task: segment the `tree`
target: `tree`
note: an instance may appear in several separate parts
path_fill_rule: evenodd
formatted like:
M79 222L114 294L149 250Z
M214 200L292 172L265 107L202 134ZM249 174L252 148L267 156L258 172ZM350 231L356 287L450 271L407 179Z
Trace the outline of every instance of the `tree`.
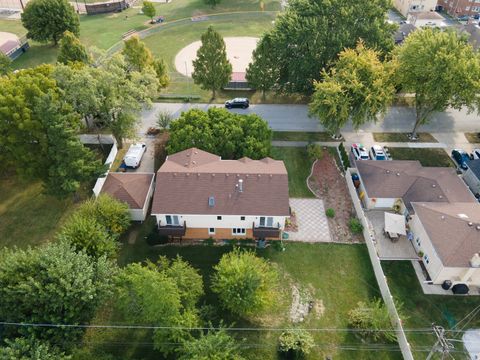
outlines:
M423 29L413 33L396 52L397 72L396 76L399 85L403 91L415 94L415 104L416 114L415 123L412 132L412 138L416 138L418 126L426 123L434 112L444 111L449 107L460 109L465 106L471 112L478 106L478 95L480 88L480 60L478 55L462 36L453 31L442 31L434 29Z
M93 153L82 145L77 135L80 125L78 116L73 110L71 106L61 99L59 90L52 76L52 66L43 65L36 68L22 70L12 76L0 78L0 116L4 121L0 122L0 146L2 150L2 155L14 163L19 174L26 178L42 180L47 192L60 197L76 192L83 182L94 179L105 172L105 167L95 158Z
M180 118L170 124L170 138L166 151L171 154L193 147L219 155L226 159L238 159L246 156L255 159L260 159L269 156L271 148L271 131L267 123L255 114L247 115L239 115L220 108L210 108L207 112L197 109L192 109L181 114Z
M145 43L141 41L139 37L136 35L131 37L124 41L124 48L121 53L124 55L126 63L127 63L130 71L144 71L147 67L152 65L153 61L153 56L151 52L147 47Z
M273 50L273 44L270 35L266 34L259 42L252 55L252 61L248 66L246 70L246 78L250 86L254 88L262 91L262 98L265 99L265 92L272 89L277 82L279 74L275 63L270 55Z
M202 89L211 90L213 100L215 97L216 91L227 85L230 80L232 71L232 66L227 58L225 42L219 33L214 30L211 25L201 37L201 45L197 53L197 57L193 62L193 70L192 77L195 83L200 85Z
M204 0L205 4L209 5L213 8L217 7L215 6L219 4L220 4L221 0Z
M72 358L52 347L46 342L41 342L31 337L29 338L17 338L13 340L5 339L5 346L0 347L0 358L4 360L69 360Z
M156 13L156 9L153 3L149 1L144 1L143 4L142 8L142 12L148 17L151 19L151 23L153 24L154 23L153 18L155 17Z
M365 47L361 40L355 49L347 49L341 52L338 59L328 73L323 71L323 81L315 82L315 91L309 106L310 114L318 117L321 123L326 129L337 137L340 137L340 129L351 119L355 129L369 121L376 121L379 114L384 114L393 98L394 89L390 68L380 61L378 52Z
M159 84L159 89L164 88L168 86L170 81L168 73L168 70L166 62L162 59L154 59L152 66L157 76L157 77Z
M74 214L65 224L58 235L59 240L68 242L77 251L83 251L94 258L98 258L104 256L108 258L114 258L118 249L118 245L115 238L110 235L103 226L98 223L95 219L82 216L78 214Z
M383 340L392 341L396 341L396 337L394 329L391 322L388 310L386 306L380 298L370 302L371 303L358 302L357 307L348 312L349 323L353 328L361 330L360 334L366 337L370 337L375 341ZM384 331L388 329L392 331Z
M270 50L268 63L272 66L271 71L277 71L279 75L277 85L280 90L289 93L296 93L311 94L314 88L314 81L322 79L322 69L327 69L343 49L354 47L359 39L363 39L368 47L379 49L383 55L389 52L393 47L393 33L396 26L387 23L386 14L391 5L389 0L362 0L353 2L344 0L291 0L284 12L276 18L273 28L263 36L269 38L274 47ZM259 46L263 45L263 41L259 41Z
M87 64L91 63L91 59L86 49L82 44L78 38L71 31L66 31L60 41L60 45L59 52L57 59L58 62L65 64L76 62Z
M79 19L72 5L66 0L33 0L28 2L21 16L23 26L27 29L27 37L38 42L44 42L53 41L56 46L65 31L69 31L78 37L80 28Z
M202 334L199 338L184 342L181 352L180 360L243 360L243 357L240 356L238 346L233 338L227 334L224 328L217 331L211 330L206 334Z
M258 257L252 252L236 250L223 255L219 263L214 267L215 273L212 277L212 291L218 295L223 306L232 312L241 316L250 315L259 312L274 303L277 294L278 278L277 270L266 260Z
M55 242L44 246L31 249L3 249L0 254L0 318L7 322L43 323L54 324L80 324L87 323L93 316L97 308L111 293L113 286L113 278L117 269L114 263L104 258L93 259L83 252L75 252L68 244L61 242ZM83 329L73 328L4 327L2 336L11 339L21 336L27 337L32 336L36 339L46 341L65 350L82 335Z
M0 53L0 76L5 75L10 71L11 59L7 56L1 52Z
M293 358L300 358L304 355L308 355L315 344L313 338L308 331L301 329L293 329L291 330L287 330L282 333L279 338L279 351L288 354Z

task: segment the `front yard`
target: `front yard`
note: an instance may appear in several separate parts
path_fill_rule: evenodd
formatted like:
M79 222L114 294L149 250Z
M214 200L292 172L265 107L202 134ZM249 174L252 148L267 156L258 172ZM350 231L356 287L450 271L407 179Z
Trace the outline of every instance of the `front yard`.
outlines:
M409 133L390 133L386 132L384 133L373 133L373 137L376 142L420 142L437 143L438 141L429 133L423 133L421 132L417 134L418 138L417 140L413 141L408 137Z
M280 251L271 247L257 251L257 254L270 260L278 266L282 279L282 290L285 295L282 301L259 318L244 319L236 317L221 308L215 295L208 290L213 268L223 254L231 250L232 246L211 246L205 245L187 246L173 245L152 247L147 244L142 233L134 244L125 243L121 255L121 264L149 259L155 261L161 256L173 257L180 255L200 271L204 279L206 295L202 301L209 306L213 322L223 318L227 324L234 323L236 328L252 328L252 331L234 331L233 333L241 343L246 359L277 359L277 339L281 332L272 329L295 327L290 318L293 286L297 287L304 298L309 297L314 303L313 309L299 327L319 330L311 331L315 339L316 347L306 359L325 359L327 356L334 359L352 359L353 353L355 359L400 359L401 356L395 344L389 344L387 350L377 349L380 347L363 342L351 332L343 330L348 328L347 312L359 302L381 297L372 270L366 247L361 245L287 243L285 252ZM152 349L150 332L145 330L98 330L88 329L85 346L97 354L104 350L111 352L114 358L131 359L163 359ZM118 323L122 321L108 308L99 314L91 323ZM113 346L119 343L123 346Z
M423 166L442 167L456 167L446 151L440 148L411 148L393 147L389 147L389 151L394 160L419 160Z

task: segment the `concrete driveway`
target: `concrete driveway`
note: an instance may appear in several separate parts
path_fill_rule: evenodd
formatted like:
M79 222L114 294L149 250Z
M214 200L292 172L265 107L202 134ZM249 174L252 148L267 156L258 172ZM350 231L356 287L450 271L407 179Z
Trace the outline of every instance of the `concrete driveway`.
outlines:
M295 213L298 227L298 231L294 232L288 232L289 236L289 241L314 242L332 242L327 218L326 218L324 205L322 200L318 199L294 198L290 198L290 206Z

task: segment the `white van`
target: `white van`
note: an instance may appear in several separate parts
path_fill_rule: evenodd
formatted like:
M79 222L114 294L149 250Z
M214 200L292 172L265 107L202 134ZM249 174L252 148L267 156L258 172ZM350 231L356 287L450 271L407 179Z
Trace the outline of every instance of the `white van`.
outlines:
M125 165L132 168L137 168L140 164L142 157L146 150L146 144L144 143L135 143L130 146L123 160Z

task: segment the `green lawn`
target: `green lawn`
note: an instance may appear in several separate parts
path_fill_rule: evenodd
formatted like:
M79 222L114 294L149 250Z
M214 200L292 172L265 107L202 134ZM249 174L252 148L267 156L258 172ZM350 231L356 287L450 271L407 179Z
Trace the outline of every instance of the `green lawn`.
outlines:
M306 180L310 173L312 164L308 157L305 147L272 147L272 158L284 161L288 172L289 182L289 193L290 197L299 197L314 198L313 193L308 188L306 184Z
M453 162L448 155L445 150L438 148L405 148L389 147L390 153L394 160L419 160L423 166L444 167L455 167Z
M403 303L403 313L408 315L408 319L403 322L406 329L413 329L430 328L432 323L443 326L447 329L451 328L471 311L480 304L478 297L443 296L435 295L425 295L422 291L414 270L412 264L408 261L393 261L389 262L381 262L389 284L390 289L395 299ZM431 347L435 341L435 337L430 334L424 334L416 332L407 332L406 334L414 352L421 346ZM480 317L476 316L469 325L468 328L476 328L480 327ZM461 343L455 343L456 348L462 348ZM447 336L450 338L454 335L448 332ZM422 353L415 353L421 358ZM424 358L427 353L423 353Z
M412 142L412 140L408 138L409 133L373 133L374 140L378 142ZM437 143L438 141L429 133L417 133L418 138L415 142L424 142Z
M480 138L479 133L466 133L464 134L469 143L480 143Z
M223 254L231 250L231 246L163 246L151 247L147 245L143 237L144 233L138 237L136 244L125 244L122 250L121 264L149 259L155 261L162 255L172 258L178 254L200 271L204 279L206 295L202 302L211 305L213 310L210 317L215 322L222 318L229 324L234 322L236 327L273 328L284 328L293 326L288 317L291 299L291 285L295 284L302 292L309 292L318 306L299 326L306 328L331 328L344 329L348 327L347 312L360 301L366 301L380 296L370 263L366 247L362 245L317 244L287 243L285 252L269 248L257 251L258 255L266 258L277 264L283 279L284 296L271 311L262 315L262 319L242 319L222 310L215 295L208 290L213 267ZM151 332L140 330L89 330L86 335L87 347L95 354L105 351L111 352L113 358L146 360L164 359L151 348ZM367 351L361 347L369 346L350 333L343 331L312 331L317 346L306 359L323 359L327 356L336 359L401 359L399 351ZM232 332L243 344L244 354L247 359L277 359L277 341L280 331L259 331ZM118 323L122 321L110 306L100 313L94 322L99 323L114 322ZM354 348L355 352L338 348L347 345ZM390 344L392 350L396 350L395 344ZM121 342L123 346L113 346Z
M284 131L273 131L273 140L280 141L293 141L322 142L326 142L339 141L333 139L329 133L325 132L306 132Z
M40 183L36 182L22 182L13 178L7 179L0 179L0 248L6 246L15 246L24 247L44 243L53 237L62 221L69 215L74 207L71 200L61 200L42 194L42 187Z

